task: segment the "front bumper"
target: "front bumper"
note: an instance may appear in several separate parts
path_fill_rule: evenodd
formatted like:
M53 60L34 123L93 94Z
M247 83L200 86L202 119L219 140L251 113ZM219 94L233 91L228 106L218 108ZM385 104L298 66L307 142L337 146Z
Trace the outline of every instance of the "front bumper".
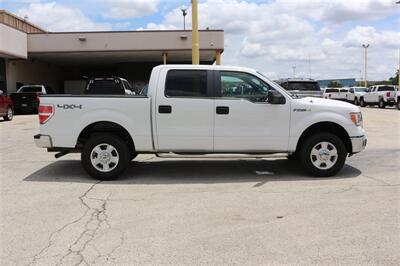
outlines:
M361 136L353 137L351 137L352 150L352 154L361 152L361 151L365 149L367 144L367 139L365 135Z
M34 136L34 141L36 146L40 148L50 148L54 145L52 145L52 140L50 136L46 135L45 135L38 134Z

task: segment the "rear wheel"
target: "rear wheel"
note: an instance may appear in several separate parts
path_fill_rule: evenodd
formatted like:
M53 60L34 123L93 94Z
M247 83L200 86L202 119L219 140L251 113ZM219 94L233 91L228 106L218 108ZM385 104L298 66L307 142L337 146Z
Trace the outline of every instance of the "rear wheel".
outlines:
M400 100L399 98L396 105L398 110L400 110Z
M384 107L385 109L386 105L382 98L381 98L378 103L378 107L383 109Z
M13 118L13 111L11 107L9 106L7 109L6 115L4 116L3 117L5 121L11 121Z
M364 102L364 98L361 98L360 101L360 105L361 107L365 107L366 105L365 100Z
M96 134L90 137L90 138L85 144L81 154L81 158L82 164L87 173L98 180L112 180L117 178L124 172L128 165L130 159L129 150L126 143L116 135L104 133L106 134Z
M347 154L346 148L342 140L337 136L333 134L325 132L321 132L323 133L318 133L307 138L303 144L300 149L300 159L302 164L306 171L314 176L321 177L328 177L334 175L341 170L345 162Z

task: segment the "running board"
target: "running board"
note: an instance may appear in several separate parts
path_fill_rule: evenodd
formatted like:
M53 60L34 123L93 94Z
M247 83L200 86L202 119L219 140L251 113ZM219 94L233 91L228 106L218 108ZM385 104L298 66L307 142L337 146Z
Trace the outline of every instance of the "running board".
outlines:
M249 158L253 158L257 159L264 158L271 158L286 157L291 154L289 153L279 153L257 154L235 154L229 153L217 154L219 153L213 154L189 154L191 153L186 154L180 153L182 154L172 153L156 153L155 156L160 158L169 159L183 158L194 159L198 158L203 159L228 159Z

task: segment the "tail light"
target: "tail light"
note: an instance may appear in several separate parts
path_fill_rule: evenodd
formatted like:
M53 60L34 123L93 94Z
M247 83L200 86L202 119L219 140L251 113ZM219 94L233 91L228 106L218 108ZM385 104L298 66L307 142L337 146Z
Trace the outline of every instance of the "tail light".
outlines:
M390 97L390 91L387 91L386 94L387 97Z
M44 124L45 123L53 116L54 112L54 106L50 104L43 104L38 107L39 116L39 120L40 124Z

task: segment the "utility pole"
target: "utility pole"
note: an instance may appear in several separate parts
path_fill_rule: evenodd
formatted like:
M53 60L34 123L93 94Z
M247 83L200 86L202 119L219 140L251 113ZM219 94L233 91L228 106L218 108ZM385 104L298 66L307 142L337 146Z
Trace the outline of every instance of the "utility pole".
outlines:
M183 17L183 29L186 30L186 27L185 18L187 14L187 8L183 7L181 9Z
M399 59L398 74L398 86L400 90L400 47L399 50ZM399 4L400 2L400 1L398 2Z
M293 70L293 78L295 78L295 74L297 73L295 73L296 69L296 66L292 66Z
M199 43L198 24L198 1L196 0L191 0L192 6L192 64L199 64Z
M309 74L309 75L310 80L312 76L311 73L311 66L310 53L308 56L308 60Z
M364 68L364 86L367 87L368 87L367 84L367 53L368 47L371 45L367 44L363 44L362 46L364 49L364 59L365 63Z

